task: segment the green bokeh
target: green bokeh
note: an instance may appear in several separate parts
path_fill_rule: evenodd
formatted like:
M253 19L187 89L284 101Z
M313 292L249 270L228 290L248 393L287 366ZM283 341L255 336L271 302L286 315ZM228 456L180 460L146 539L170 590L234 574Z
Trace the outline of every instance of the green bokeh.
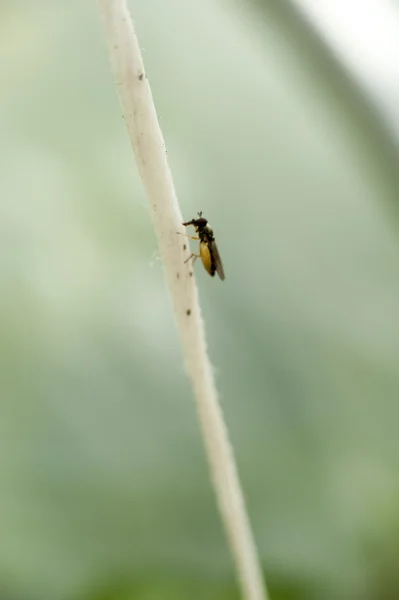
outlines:
M357 93L334 67L281 3L255 4L184 0L138 0L131 5L184 216L188 220L201 209L213 225L226 270L226 282L212 281L198 263L196 269L211 355L261 557L275 600L384 600L398 597L397 555L399 550L399 370L399 245L394 212L399 180L392 141ZM137 174L115 92L95 2L35 0L1 5L0 198L1 251L0 258L0 596L29 600L166 600L178 598L238 599L232 565L210 485L190 387L186 377L146 200Z

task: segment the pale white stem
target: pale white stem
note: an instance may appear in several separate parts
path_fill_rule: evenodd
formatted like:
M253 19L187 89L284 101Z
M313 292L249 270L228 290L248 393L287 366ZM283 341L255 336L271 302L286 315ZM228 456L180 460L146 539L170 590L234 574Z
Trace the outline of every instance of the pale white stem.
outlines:
M119 98L135 156L148 197L150 208L164 266L165 275L175 313L187 370L192 381L213 483L242 588L244 598L248 600L264 600L267 596L239 481L233 453L217 396L211 365L208 357L203 322L199 305L198 292L190 263L183 264L188 255L188 240L175 232L184 232L183 221L166 155L165 145L158 121L138 42L125 0L99 0L99 6Z

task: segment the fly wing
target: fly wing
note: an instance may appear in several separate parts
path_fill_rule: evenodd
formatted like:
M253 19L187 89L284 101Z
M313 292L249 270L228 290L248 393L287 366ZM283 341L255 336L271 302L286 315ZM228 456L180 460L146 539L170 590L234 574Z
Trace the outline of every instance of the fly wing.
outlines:
M219 252L215 241L213 239L210 243L210 245L213 261L215 267L220 279L223 280L225 279L225 276L223 267Z

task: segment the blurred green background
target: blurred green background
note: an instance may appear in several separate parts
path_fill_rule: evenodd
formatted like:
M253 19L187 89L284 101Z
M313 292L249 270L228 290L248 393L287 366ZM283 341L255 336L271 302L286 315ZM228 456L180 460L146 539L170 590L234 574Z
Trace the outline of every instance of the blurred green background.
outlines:
M131 5L185 220L201 209L214 227L225 267L227 281L211 280L199 263L196 268L210 351L256 538L273 600L386 600L399 598L399 317L399 240L396 214L399 180L395 140L367 100L308 27L284 1L138 0ZM95 2L12 1L0 4L0 130L1 326L0 431L0 600L104 600L239 599L235 578L209 479L190 386L185 375L173 317L148 210L117 100Z

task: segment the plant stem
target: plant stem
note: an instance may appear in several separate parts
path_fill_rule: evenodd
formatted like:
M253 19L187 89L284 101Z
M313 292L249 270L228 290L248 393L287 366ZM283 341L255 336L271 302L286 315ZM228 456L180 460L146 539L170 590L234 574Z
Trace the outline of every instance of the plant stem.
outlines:
M141 52L125 0L98 0L119 99L138 167L147 193L154 226L157 235L167 283L176 317L186 367L192 383L213 483L222 517L236 566L244 597L248 600L265 600L267 596L240 485L232 449L229 442L226 426L218 400L211 364L207 352L204 327L199 304L198 292L190 264L183 264L188 255L186 240L176 234L183 231L181 213L167 159L164 141L159 125L150 87L145 72Z

